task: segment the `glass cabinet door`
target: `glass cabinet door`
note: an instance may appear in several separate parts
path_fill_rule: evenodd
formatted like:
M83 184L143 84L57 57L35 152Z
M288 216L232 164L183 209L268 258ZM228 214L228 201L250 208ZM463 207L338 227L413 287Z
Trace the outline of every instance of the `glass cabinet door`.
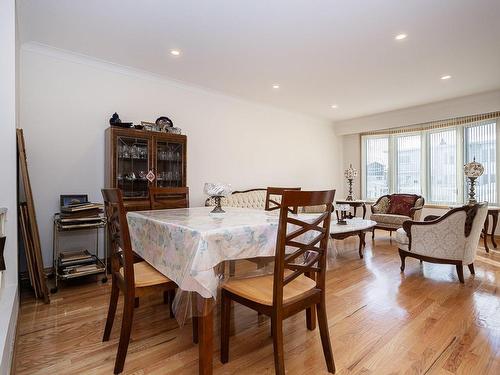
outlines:
M158 187L178 187L183 186L184 176L183 177L184 169L184 151L183 149L184 145L180 143L165 141L156 141L156 183Z
M117 187L121 189L124 197L129 198L148 198L148 180L146 177L149 170L149 144L148 139L118 136L117 139L117 166L116 170L117 172L116 178L117 182Z

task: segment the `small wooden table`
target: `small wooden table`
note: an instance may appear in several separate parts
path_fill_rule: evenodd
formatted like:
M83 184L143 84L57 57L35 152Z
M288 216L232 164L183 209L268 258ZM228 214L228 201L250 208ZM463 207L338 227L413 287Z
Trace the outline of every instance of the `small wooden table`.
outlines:
M358 207L362 207L363 213L362 218L365 219L366 213L366 201L360 200L352 200L354 201L346 200L336 200L336 204L346 204L354 208L354 212L353 214L349 214L349 218L352 218L356 216L356 212Z
M359 218L353 218L351 219L347 219L347 224L344 225L340 224L336 221L332 221L330 227L330 235L332 239L342 240L351 236L359 236L359 255L362 260L363 256L363 252L362 251L365 246L365 233L373 228L376 224L376 222L371 220L366 220Z
M488 207L488 214L486 217L483 230L483 238L485 250L489 253L489 249L487 241L488 234L490 236L491 240L492 243L495 249L497 248L497 244L494 237L495 231L497 226L500 209L500 207L496 207L490 206L492 207ZM489 216L492 216L492 228L491 233L488 233L489 225Z

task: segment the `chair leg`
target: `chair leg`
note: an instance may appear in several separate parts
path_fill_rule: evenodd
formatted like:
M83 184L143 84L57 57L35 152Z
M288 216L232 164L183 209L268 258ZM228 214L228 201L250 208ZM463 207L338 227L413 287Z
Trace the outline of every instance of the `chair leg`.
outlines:
M196 316L192 316L192 339L194 344L198 344L199 343L198 326L198 317Z
M272 321L273 341L274 353L275 371L276 375L285 375L284 357L283 334L283 320L275 315L271 317Z
M109 340L116 312L117 304L119 296L119 288L116 282L113 279L112 283L111 292L108 311L106 323L104 332L103 337L103 341L107 341Z
M166 292L167 294L167 298L169 306L170 318L175 318L175 315L173 309L173 304L175 297L175 289L173 289ZM165 299L165 294L164 297Z
M460 283L464 283L463 267L462 264L457 264L456 267L457 272Z
M306 309L306 325L308 330L312 330L311 331L316 329L316 321L315 306L312 306Z
M330 340L328 324L326 310L324 303L317 304L317 310L318 320L321 338L324 355L328 370L331 373L335 373L335 366L331 344Z
M375 229L372 229L372 242L374 240L375 234Z
M470 271L471 274L475 275L475 273L474 264L472 263L468 265L468 267Z
M135 297L134 302L134 307L137 308L138 308L140 304L139 299L139 297Z
M405 261L406 255L400 250L399 249L399 253L401 260L401 264L400 268L401 272L404 272L405 268Z
M132 324L133 320L134 306L134 301L133 297L129 297L125 296L124 309L122 320L122 324L119 343L118 348L115 364L114 373L117 374L121 373L123 370L125 360L129 344Z
M316 316L315 305L312 305L306 309L306 323L307 329L312 331L316 329ZM313 273L309 272L305 272L304 275L314 280L315 280L315 276Z
M229 353L229 346L230 324L230 320L231 300L223 290L221 298L221 338L220 336L221 342L221 359L220 357L222 363L227 363L229 358L228 359Z

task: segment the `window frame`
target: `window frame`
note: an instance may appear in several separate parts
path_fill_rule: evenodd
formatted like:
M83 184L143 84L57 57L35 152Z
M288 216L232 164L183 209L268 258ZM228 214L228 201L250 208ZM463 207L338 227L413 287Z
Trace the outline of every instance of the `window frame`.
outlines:
M420 194L426 198L426 202L430 205L443 206L462 204L466 203L467 199L467 191L463 169L463 165L469 161L465 161L466 151L466 137L465 133L468 128L481 125L480 123L495 122L496 134L495 150L496 156L495 164L496 186L494 201L489 204L498 204L500 195L500 184L498 180L500 169L500 117L468 122L458 125L438 127L426 129L410 131L399 131L375 134L360 134L361 142L361 196L363 200L371 201L373 198L367 198L366 145L368 139L384 138L388 138L388 182L389 194L395 193L397 189L398 157L397 152L397 138L407 136L416 135L420 135ZM430 135L435 133L455 129L456 135L456 185L455 202L433 202L429 195L431 190L430 181Z

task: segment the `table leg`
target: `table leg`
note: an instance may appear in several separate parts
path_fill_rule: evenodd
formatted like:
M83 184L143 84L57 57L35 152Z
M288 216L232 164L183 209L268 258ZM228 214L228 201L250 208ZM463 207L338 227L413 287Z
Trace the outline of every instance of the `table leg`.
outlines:
M484 224L483 233L483 241L486 252L489 253L489 250L487 242L488 233L489 225L489 214L487 214Z
M363 251L364 239L364 233L365 232L362 231L358 232L359 242L359 255L362 260L363 258Z
M199 331L199 374L204 375L211 375L213 372L213 302L211 298L207 299L200 297L201 301L202 310L200 311L200 315L198 319Z
M499 212L498 211L494 211L492 214L493 218L492 229L491 236L491 240L493 245L495 249L497 248L497 244L494 237L498 221Z

